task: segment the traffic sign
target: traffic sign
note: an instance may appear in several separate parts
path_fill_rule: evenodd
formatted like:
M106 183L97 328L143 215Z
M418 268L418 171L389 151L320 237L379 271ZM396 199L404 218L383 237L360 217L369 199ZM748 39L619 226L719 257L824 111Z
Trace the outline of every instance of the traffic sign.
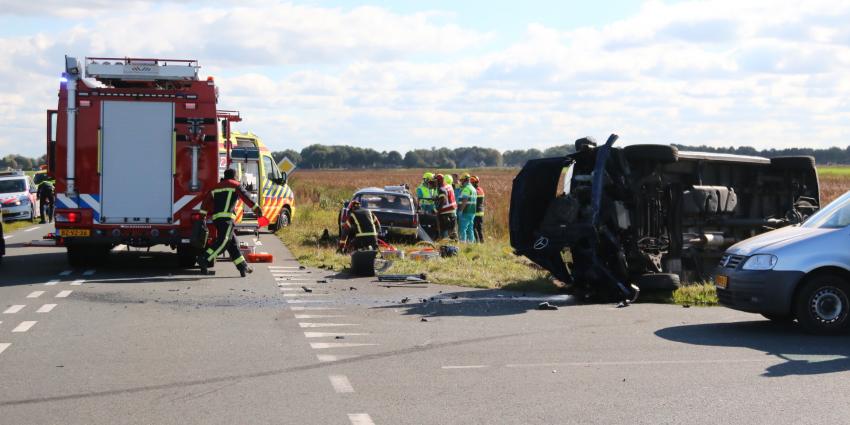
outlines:
M296 164L287 157L283 157L278 163L278 166L280 170L284 172L288 175L290 175L295 169L297 167Z

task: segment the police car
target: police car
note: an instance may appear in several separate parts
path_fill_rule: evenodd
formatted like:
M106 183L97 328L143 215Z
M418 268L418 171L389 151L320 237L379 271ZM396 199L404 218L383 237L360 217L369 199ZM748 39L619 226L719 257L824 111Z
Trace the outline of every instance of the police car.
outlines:
M21 171L6 171L0 173L0 210L2 210L2 217L4 221L19 220L27 219L33 221L36 219L36 215L39 210L36 194L36 187L31 178L27 176Z

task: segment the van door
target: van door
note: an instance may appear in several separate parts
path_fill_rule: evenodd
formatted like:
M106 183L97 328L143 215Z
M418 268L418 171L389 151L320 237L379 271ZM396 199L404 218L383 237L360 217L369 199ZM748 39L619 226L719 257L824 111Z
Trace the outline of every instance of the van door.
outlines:
M281 177L280 172L275 163L272 157L268 155L263 155L263 201L262 206L264 216L268 219L270 223L275 223L282 207L284 191L284 187L275 182Z

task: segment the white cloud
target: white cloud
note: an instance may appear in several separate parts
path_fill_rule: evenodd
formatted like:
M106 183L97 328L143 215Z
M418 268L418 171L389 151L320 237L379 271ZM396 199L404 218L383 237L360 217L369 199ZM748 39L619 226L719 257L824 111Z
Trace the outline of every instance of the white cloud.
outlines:
M356 144L381 150L476 144L505 150L568 143L584 134L603 138L610 132L620 132L624 143L661 142L769 147L845 145L850 135L850 38L850 5L818 0L807 2L722 0L712 2L648 3L634 16L602 26L563 30L530 23L523 37L497 49L492 43L495 34L470 30L454 24L452 15L430 12L399 14L375 7L347 9L260 2L232 5L225 2L131 1L118 10L99 7L97 18L79 21L69 30L0 39L0 96L7 101L0 106L0 152L20 151L21 140L34 141L25 153L35 155L42 149L43 111L54 104L62 54L190 57L200 59L205 71L216 75L221 91L221 107L242 110L245 120L240 126L264 136L276 148L299 148L311 143ZM46 13L72 17L80 7L98 6L98 0L71 7L47 3L10 9L6 13Z

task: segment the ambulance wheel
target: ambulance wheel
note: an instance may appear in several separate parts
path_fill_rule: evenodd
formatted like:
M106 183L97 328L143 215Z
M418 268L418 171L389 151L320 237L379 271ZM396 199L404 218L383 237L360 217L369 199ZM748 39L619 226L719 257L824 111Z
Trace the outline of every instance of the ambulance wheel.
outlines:
M282 228L289 226L290 222L290 212L288 208L283 208L278 216L278 217L274 223L270 223L268 227L269 231L273 233Z
M189 245L177 245L178 264L180 268L190 268L194 267L196 262L197 256L197 252L194 248Z

